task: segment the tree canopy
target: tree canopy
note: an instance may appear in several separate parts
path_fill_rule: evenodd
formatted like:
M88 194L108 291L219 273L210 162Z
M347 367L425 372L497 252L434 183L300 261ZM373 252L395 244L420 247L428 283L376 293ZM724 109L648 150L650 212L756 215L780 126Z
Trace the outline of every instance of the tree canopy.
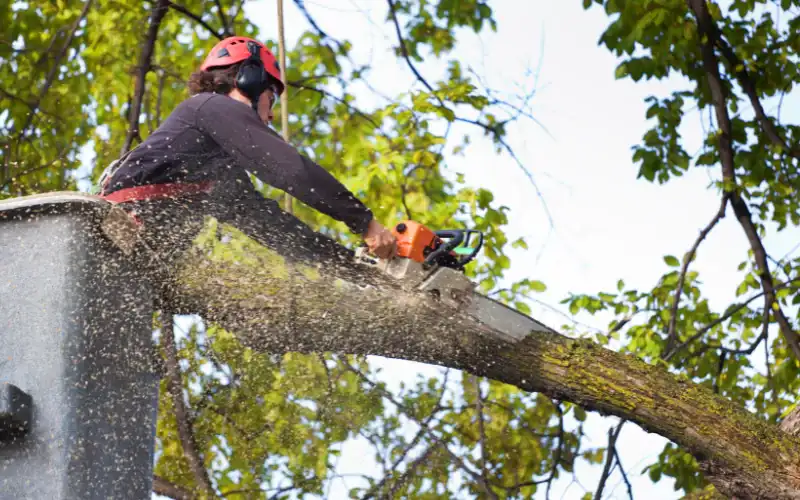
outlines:
M666 369L710 390L776 427L794 407L800 354L796 305L800 263L794 256L775 257L765 243L767 236L789 230L799 222L797 125L783 123L775 109L798 81L796 28L800 1L775 1L583 0L585 9L604 9L610 19L598 42L618 57L617 77L635 80L680 77L685 89L648 98L652 126L632 148L632 173L645 182L667 184L691 169L707 169L721 204L683 256L664 255L664 273L652 289L633 289L620 280L615 290L578 291L563 300L570 313L605 314L613 318L601 334L570 323L561 330ZM580 460L609 472L621 463L614 442L624 421L609 432L607 443L588 443L582 427L587 410L600 410L451 369L410 387L391 388L379 381L365 356L321 352L272 355L243 348L233 333L216 324L193 319L171 342L171 316L156 318L167 373L160 403L154 490L175 498L296 498L303 494L324 495L336 477L336 463L345 442L361 437L375 465L353 480L352 497L448 498L452 496L523 498L548 494L553 479L571 474ZM349 40L332 38L315 21L310 4L295 0L290 6L301 11L311 27L287 50L291 142L338 177L386 223L408 217L437 228L467 225L485 232L484 258L467 270L483 291L528 314L534 295L547 285L532 278L505 285L510 248L526 248L527 241L507 238L508 210L487 189L474 188L448 170L447 157L468 152L470 143L450 133L453 124L469 125L494 145L498 159L530 172L537 166L522 164L505 138L519 120L536 120L528 106L534 88L504 100L484 86L469 64L452 55L460 37L503 28L494 15L492 0L386 0L383 30L394 41L396 64L413 75L417 83L402 94L385 96L376 88L370 106L357 94L370 83L370 68L353 58ZM155 130L167 114L188 95L185 80L214 42L232 33L259 37L277 51L276 34L262 32L245 14L248 0L98 0L45 2L33 1L0 4L0 198L76 188ZM736 219L751 248L741 256L739 300L719 310L711 307L692 263L704 240L724 216ZM714 467L671 442L647 468L653 482L671 478L682 495L713 491ZM699 109L710 117L701 152L687 151L680 127L685 110ZM295 215L347 245L358 243L343 225L295 202ZM253 251L243 236L221 250L209 235L205 243L224 253ZM427 76L417 68L421 61L437 60L443 71ZM588 490L587 498L602 494L603 481ZM266 196L282 194L262 185Z

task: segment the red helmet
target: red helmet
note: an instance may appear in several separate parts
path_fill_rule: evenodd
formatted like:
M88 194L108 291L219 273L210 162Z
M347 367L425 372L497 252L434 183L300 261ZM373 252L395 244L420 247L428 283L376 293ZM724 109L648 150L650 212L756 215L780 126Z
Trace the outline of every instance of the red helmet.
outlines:
M281 79L280 68L278 61L271 51L262 43L251 38L239 36L231 36L217 43L211 50L201 65L200 70L204 71L212 68L231 65L246 60L251 56L248 47L248 42L255 43L259 48L259 55L266 71L275 81L279 89L279 94L284 91L284 86Z

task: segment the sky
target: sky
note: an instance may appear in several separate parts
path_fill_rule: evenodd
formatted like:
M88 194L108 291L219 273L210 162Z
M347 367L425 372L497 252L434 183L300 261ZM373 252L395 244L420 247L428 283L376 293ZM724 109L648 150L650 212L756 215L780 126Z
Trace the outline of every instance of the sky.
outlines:
M678 79L659 82L637 82L613 78L617 59L597 41L610 20L599 7L584 12L581 1L499 0L492 2L499 32L462 37L453 56L470 63L486 79L489 87L512 93L536 85L532 108L538 123L520 122L510 129L509 142L532 173L544 200L540 200L527 177L507 155L497 155L487 140L466 125L455 132L470 133L474 140L466 156L446 158L452 169L465 173L468 184L489 188L510 210L509 239L524 235L531 248L512 252L511 279L532 278L545 282L549 289L539 298L553 308L565 310L557 303L569 294L613 290L621 277L628 286L649 289L665 271L663 254L682 256L718 209L718 198L707 188L713 174L698 169L662 187L636 179L637 167L631 160L632 150L649 128L645 116L648 95L665 96L686 84ZM395 38L384 22L386 2L382 0L305 0L305 5L322 29L335 38L352 41L356 59L372 63L370 84L388 93L396 93L414 83L412 74L390 51ZM735 219L729 216L718 226L703 245L692 267L705 276L703 291L718 308L733 300L738 279L734 270L745 254L747 243ZM660 499L679 498L667 478L655 485L640 472L644 465L654 460L667 441L628 423L618 439L618 448L637 498ZM371 358L390 386L440 372L438 368L405 361ZM276 0L265 0L251 3L245 14L269 37L277 37ZM682 129L690 155L698 151L705 124L697 112L687 112ZM363 444L356 441L345 447L337 472L364 472ZM291 1L286 0L286 36L289 47L309 25ZM604 446L613 419L590 414L587 427L592 446ZM794 248L799 233L792 229L779 238L770 236L766 242L772 255L781 256ZM555 484L551 498L578 499L585 491L568 476ZM533 305L533 315L553 327L562 326L564 318L547 307ZM575 472L582 486L593 492L601 469L580 467ZM617 472L609 479L604 498L628 498ZM434 59L418 65L423 74L434 75L443 69ZM347 483L334 483L330 498L346 498ZM603 329L604 321L581 316L581 321ZM368 102L371 97L366 92L358 96ZM553 219L551 225L542 202ZM529 71L538 68L538 77Z

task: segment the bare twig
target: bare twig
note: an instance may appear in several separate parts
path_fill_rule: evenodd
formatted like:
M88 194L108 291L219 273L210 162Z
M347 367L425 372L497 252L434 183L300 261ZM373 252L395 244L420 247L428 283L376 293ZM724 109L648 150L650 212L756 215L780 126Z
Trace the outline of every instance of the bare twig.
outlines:
M139 128L139 120L141 112L142 103L145 91L147 73L151 70L151 66L157 38L160 25L168 9L170 2L169 0L158 0L158 3L154 5L146 38L141 51L137 69L136 79L134 93L131 108L129 111L129 120L128 131L120 154L123 155L129 151L135 138L141 139Z
M600 500L608 478L611 472L611 467L614 461L616 449L615 444L618 436L625 421L623 420L614 429L613 427L608 429L608 446L606 454L606 460L597 489L594 496L594 500Z
M310 14L305 6L304 0L294 0L295 4L315 31L319 35L322 42L329 40L336 45L337 49L342 53L342 44L336 39L330 36L324 31L320 27L313 17Z
M216 3L219 18L221 23L223 27L223 35L227 37L228 36L233 35L232 27L229 23L225 14L223 6L220 0L215 0L215 5Z
M616 463L619 469L623 479L626 485L629 500L634 500L632 486L625 470L622 464L619 454L618 447L614 447L614 452Z
M168 374L167 383L171 394L179 437L184 451L184 455L198 485L208 493L213 493L213 489L202 459L201 459L191 426L189 415L183 399L181 376L177 358L177 349L175 343L173 329L174 319L172 313L168 311L163 311L161 338L166 356L165 362Z
M726 93L720 74L712 37L714 28L713 22L705 0L687 0L698 24L698 30L702 40L701 47L706 75L720 130L718 135L720 156L725 191L730 193L731 206L750 243L759 272L761 283L766 296L775 307L773 313L785 339L796 359L800 359L800 338L785 315L776 299L774 286L766 256L766 251L753 221L748 205L737 189L735 171L735 161L732 142L732 127L726 103Z
M287 85L295 88L307 90L315 92L331 98L341 103L346 105L348 109L354 114L366 120L377 128L380 128L380 124L368 115L351 104L344 99L331 93L326 90L317 88L297 81L287 81Z
M701 231L690 250L685 255L673 299L673 303L671 309L667 337L667 341L665 349L667 352L671 351L677 341L676 326L680 300L689 266L695 255L700 245L710 232L719 222L724 217L729 197L728 193L723 193L719 209L713 218Z
M396 8L396 4L394 0L387 0L389 6L389 10L402 55L407 65L417 79L436 99L442 109L446 110L454 116L454 120L460 122L475 125L483 129L486 133L491 135L494 139L512 158L517 165L527 177L536 191L538 197L543 203L543 208L548 218L550 226L553 227L554 223L550 212L547 206L544 202L544 197L535 181L531 172L525 166L507 142L503 137L501 131L507 121L502 121L496 124L485 123L480 121L456 116L454 112L450 109L427 80L421 74L412 61L405 42L397 15Z
M476 410L478 418L479 441L480 451L480 460L481 476L486 490L491 498L497 498L497 496L491 489L489 482L485 448L487 440L486 435L485 428L483 404L483 397L478 377L472 376L471 378L476 391Z
M224 34L219 32L202 19L202 17L190 11L185 7L170 0L167 0L168 6L172 9L195 21L204 28L212 35L221 40L225 38ZM148 2L154 4L159 0L145 0Z

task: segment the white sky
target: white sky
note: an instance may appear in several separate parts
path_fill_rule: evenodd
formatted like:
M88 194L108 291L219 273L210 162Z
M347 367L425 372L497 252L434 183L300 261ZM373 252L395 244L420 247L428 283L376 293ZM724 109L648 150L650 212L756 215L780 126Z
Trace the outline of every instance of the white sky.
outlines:
M461 37L455 56L486 76L490 87L512 93L532 86L534 80L524 72L541 64L538 92L533 101L535 117L549 131L525 121L511 127L509 141L535 176L555 223L552 233L532 186L508 156L496 156L487 140L466 125L456 132L471 132L474 139L467 158L448 158L449 164L466 173L469 184L490 188L501 202L510 207L510 237L526 236L531 249L512 252L512 279L530 277L544 281L550 289L540 298L555 307L566 294L615 289L616 279L623 278L627 285L648 290L665 270L663 254L682 255L719 207L717 197L706 189L710 177L707 171L696 171L663 187L636 180L637 167L631 162L631 149L647 130L644 99L652 93L662 98L682 82L651 83L614 80L615 58L596 42L610 20L597 6L584 12L581 1L499 0L492 3L499 26L498 33ZM305 4L323 30L339 39L346 38L354 44L356 60L372 62L371 85L391 95L414 83L408 68L387 51L395 40L389 26L382 23L387 9L385 0L306 0ZM738 277L733 273L745 254L746 241L736 221L729 215L704 243L693 267L704 275L704 291L718 307L733 299ZM618 441L621 458L633 483L635 498L669 499L678 497L667 478L655 486L639 470L657 456L666 441L628 423ZM375 358L384 371L382 378L395 385L401 380L411 381L420 373L432 375L439 369L409 362ZM253 4L246 12L267 37L277 37L276 0L265 0ZM366 465L360 454L371 450L356 443L346 447L337 472L364 473ZM308 25L292 1L285 0L287 45L291 46ZM690 155L698 151L703 129L697 112L687 115L683 128ZM605 446L607 429L617 421L590 414L587 430L593 446ZM779 258L799 240L796 230L779 238L767 237L768 250ZM551 498L578 499L585 491L566 477L557 483ZM594 491L601 468L578 467L576 474L582 486ZM617 472L608 481L604 498L628 498ZM562 317L536 306L533 314L556 328L564 322ZM337 481L329 498L347 498L347 485ZM432 59L419 68L431 79L440 70ZM603 329L603 321L581 319Z

